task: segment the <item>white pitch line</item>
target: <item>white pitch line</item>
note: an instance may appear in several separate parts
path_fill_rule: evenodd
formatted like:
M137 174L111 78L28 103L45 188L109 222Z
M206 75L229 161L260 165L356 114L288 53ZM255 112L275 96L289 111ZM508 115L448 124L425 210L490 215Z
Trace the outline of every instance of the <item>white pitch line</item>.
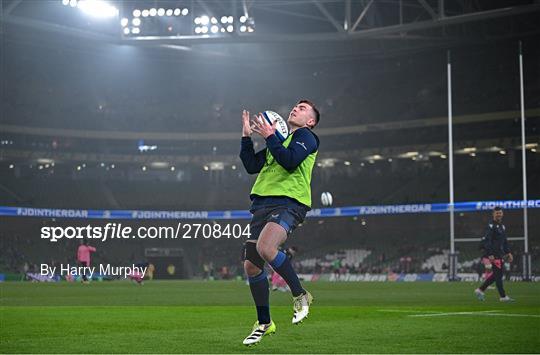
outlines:
M379 309L381 310L376 310L380 312L399 313L416 313L420 312L427 313L437 313L440 311L430 311L412 310L402 310L384 309Z
M495 316L518 317L527 317L540 318L540 315L524 314L502 313L493 313L499 311L478 311L474 312L452 312L444 313L424 314L420 314L408 315L408 317L431 317L444 316L465 315L488 316Z
M489 310L487 311L470 311L456 312L436 313L424 314L426 313L420 314L407 315L409 316L407 317L432 317L443 316L464 315L483 315L495 312L498 312L498 310Z

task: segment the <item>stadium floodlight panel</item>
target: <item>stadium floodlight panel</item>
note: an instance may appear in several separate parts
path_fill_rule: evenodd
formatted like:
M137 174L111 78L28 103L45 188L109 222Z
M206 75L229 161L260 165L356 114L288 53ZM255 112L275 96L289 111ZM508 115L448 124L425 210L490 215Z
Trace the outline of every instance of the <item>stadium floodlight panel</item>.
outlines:
M165 15L165 9L163 8L159 8L157 11L157 15L160 16L160 17Z
M54 163L54 160L53 159L45 158L39 158L35 161L37 161L37 163L42 164L49 164Z
M150 165L153 168L161 169L168 168L170 164L168 162L160 161L154 161L156 162L151 162Z
M411 151L404 153L400 155L399 156L399 157L404 158L409 158L419 155L419 152L417 151Z
M231 31L232 33L234 29L233 25L228 25L227 28L227 32L231 33Z
M219 31L219 27L217 25L213 25L211 28L211 32L215 34L216 33Z
M115 7L104 1L100 0L80 0L77 4L78 8L85 13L91 16L101 18L109 18L113 17L118 16L119 12L118 8Z
M69 5L70 1L71 0L62 0L62 4L65 6Z
M141 12L142 17L148 17L149 15L149 10L145 9Z
M173 14L173 10L171 9L167 9L166 12L166 16L172 16Z
M241 25L243 26L240 26L240 31L242 32L246 32L247 28L245 25Z
M129 27L125 27L123 30L123 32L125 35L129 35L130 31Z
M222 162L210 162L209 165L210 170L214 170L212 171L219 170L224 170L225 166L226 165Z
M132 24L135 26L140 26L141 22L140 18L135 18L132 20Z
M136 17L140 17L141 15L141 10L137 9L133 10L133 16Z
M208 16L204 15L200 17L200 23L204 25L207 25L208 24L210 20Z
M241 16L240 18L240 22L243 23L245 23L247 21L247 17L245 16Z
M69 3L70 6L72 7L76 7L77 5L77 0L70 0Z
M497 152L501 150L503 148L501 148L497 146L493 146L488 148L484 151L491 152Z
M140 34L140 28L136 27L132 29L132 33L135 34Z
M381 160L384 158L381 155L377 154L367 157L366 158L366 159L373 160Z
M319 166L323 168L332 167L335 165L336 159L332 158L324 158L323 160L322 158L319 164L320 164Z
M127 18L122 18L120 22L122 27L126 27L129 21Z
M181 12L180 8L175 8L173 12L174 16L178 16L182 13Z
M153 8L152 7L149 11L149 15L153 17L157 15L157 9Z
M187 16L189 12L189 9L187 8L183 8L185 9L182 9L181 13L183 16Z

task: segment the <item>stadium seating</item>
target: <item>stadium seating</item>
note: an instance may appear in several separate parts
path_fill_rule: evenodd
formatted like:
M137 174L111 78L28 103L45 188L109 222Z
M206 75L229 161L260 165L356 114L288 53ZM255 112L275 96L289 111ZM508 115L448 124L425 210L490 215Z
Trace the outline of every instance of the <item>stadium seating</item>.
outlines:
M428 258L422 265L422 269L428 269L428 270L433 268L436 272L442 272L449 269L448 268L449 254L449 250L443 250L443 254L437 254Z
M345 265L349 266L359 267L361 263L365 260L365 258L371 254L371 251L362 249L346 249L341 251L326 255L322 258L314 258L304 259L298 262L302 267L309 268L314 268L318 264L325 267L331 267L334 261L340 260L341 265Z

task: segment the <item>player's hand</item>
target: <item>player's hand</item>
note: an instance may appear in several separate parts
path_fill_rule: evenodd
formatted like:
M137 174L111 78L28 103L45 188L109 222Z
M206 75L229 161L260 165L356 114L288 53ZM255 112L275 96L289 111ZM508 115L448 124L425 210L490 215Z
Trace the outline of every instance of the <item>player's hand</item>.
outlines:
M276 121L271 125L265 120L261 113L258 114L260 115L255 116L251 123L252 123L251 129L255 132L262 136L265 139L274 134L276 130L277 121Z
M250 126L250 118L249 120L250 115L249 111L243 110L242 115L242 136L245 137L250 137L252 133L252 130Z
M489 255L488 258L491 262L492 261L495 259L493 255Z
M513 261L513 255L510 253L509 253L505 256L507 257L507 261L508 263L512 263Z

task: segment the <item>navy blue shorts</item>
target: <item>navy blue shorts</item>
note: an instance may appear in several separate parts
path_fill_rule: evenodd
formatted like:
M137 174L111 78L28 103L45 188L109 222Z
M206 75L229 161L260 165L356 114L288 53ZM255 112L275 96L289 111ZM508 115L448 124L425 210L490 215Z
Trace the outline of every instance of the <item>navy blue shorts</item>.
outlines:
M253 202L250 211L253 215L250 224L250 234L249 240L257 240L266 223L273 222L282 226L286 231L289 236L298 225L304 221L306 214L310 209L306 206L299 203L292 199L285 197L256 197Z

